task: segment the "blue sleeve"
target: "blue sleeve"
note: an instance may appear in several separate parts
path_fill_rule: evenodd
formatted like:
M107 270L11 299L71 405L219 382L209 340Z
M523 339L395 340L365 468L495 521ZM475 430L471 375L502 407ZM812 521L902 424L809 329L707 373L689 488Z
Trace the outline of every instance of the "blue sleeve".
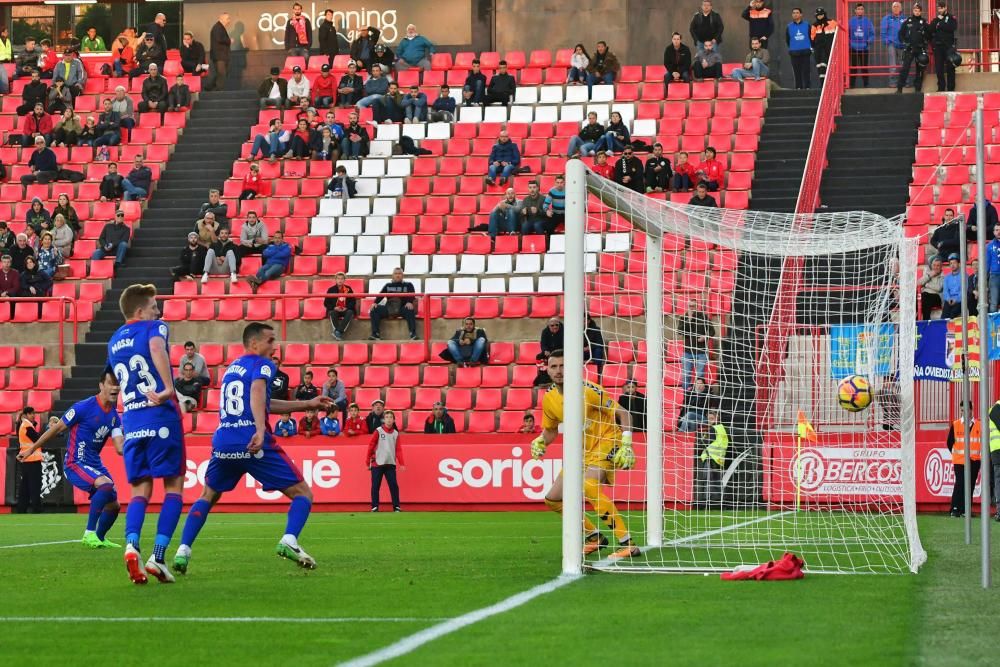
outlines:
M169 344L169 329L167 324L161 320L157 320L149 327L148 338L150 340L156 337L163 338L165 343Z
M82 412L79 408L81 404L76 404L64 413L61 420L65 426L70 427L74 426L83 419Z

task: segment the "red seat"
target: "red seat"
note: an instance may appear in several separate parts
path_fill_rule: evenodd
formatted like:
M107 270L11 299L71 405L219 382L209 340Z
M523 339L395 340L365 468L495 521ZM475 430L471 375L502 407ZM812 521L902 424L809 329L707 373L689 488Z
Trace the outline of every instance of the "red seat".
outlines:
M371 354L371 359L369 363L381 365L391 365L396 363L398 359L398 354L396 345L392 343L377 343L372 347Z
M374 387L381 388L390 386L390 369L385 366L365 366L362 385L368 387Z
M476 391L475 406L475 410L495 410L500 408L502 404L502 394L500 389L485 389L481 388ZM456 409L454 405L449 404L449 409ZM451 392L449 392L449 400L451 397Z
M27 345L18 347L18 357L16 366L24 368L32 368L39 367L44 365L44 346Z
M348 343L343 345L342 351L342 355L340 363L350 365L359 365L368 363L369 357L369 348L367 344L361 343Z
M456 370L454 387L474 388L480 386L482 377L482 372L480 367L458 367Z
M386 408L392 410L409 410L412 404L412 393L410 388L391 387L386 390Z
M419 409L428 410L432 408L435 403L441 401L441 390L436 387L423 387L415 389L414 395L413 409ZM426 371L431 369L425 369L425 385L426 383ZM457 391L453 389L452 392Z
M492 364L507 365L514 362L515 355L514 344L510 342L499 341L490 344L490 361Z

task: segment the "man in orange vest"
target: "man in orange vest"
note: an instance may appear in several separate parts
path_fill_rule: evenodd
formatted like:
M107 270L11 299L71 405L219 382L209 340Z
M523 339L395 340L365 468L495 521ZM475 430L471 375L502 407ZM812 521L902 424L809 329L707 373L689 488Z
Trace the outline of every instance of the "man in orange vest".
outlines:
M816 19L811 28L811 34L814 56L821 86L825 80L827 68L829 63L834 36L838 28L837 21L828 17L824 8L820 7L815 10Z
M965 429L966 425L961 418L953 421L947 440L947 445L952 454L952 460L955 476L955 481L952 496L950 516L955 517L963 517L965 510L964 483L964 468L966 464L965 441ZM981 447L980 422L972 417L969 431L970 445L970 470L973 487L979 474L981 463Z

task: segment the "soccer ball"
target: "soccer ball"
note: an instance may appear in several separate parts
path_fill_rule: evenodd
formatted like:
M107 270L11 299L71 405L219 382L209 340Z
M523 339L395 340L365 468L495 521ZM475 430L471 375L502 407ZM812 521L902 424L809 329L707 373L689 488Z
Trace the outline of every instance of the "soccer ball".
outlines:
M852 412L859 412L869 407L872 401L872 393L870 385L868 381L865 377L858 375L854 375L846 378L841 381L838 388L838 401L841 407L846 410Z

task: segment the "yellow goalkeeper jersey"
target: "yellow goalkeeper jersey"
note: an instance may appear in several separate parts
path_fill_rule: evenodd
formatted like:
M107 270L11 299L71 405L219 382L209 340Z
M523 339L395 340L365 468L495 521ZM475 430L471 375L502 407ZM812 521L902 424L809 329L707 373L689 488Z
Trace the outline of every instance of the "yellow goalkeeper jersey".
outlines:
M615 412L620 406L601 386L584 380L584 465L599 465L606 464L610 467L607 457L620 441L621 431L615 420ZM563 393L554 386L544 396L542 402L542 426L546 429L556 430L564 419Z

